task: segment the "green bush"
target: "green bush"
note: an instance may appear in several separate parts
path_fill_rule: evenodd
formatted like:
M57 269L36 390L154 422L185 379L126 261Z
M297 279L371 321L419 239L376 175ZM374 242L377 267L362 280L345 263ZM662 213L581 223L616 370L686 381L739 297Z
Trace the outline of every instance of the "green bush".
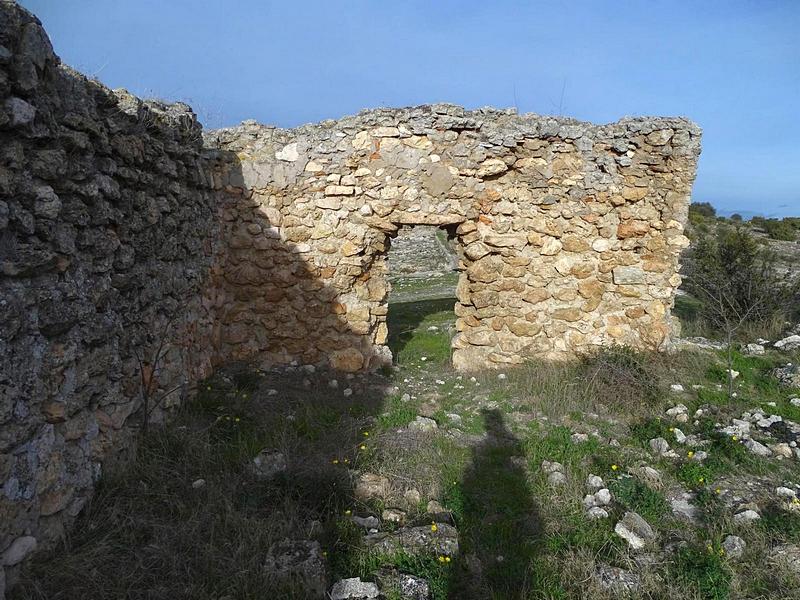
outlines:
M765 329L772 328L776 320L787 319L789 307L793 306L800 297L800 279L790 280L776 270L776 255L758 244L748 230L740 226L735 227L719 226L715 235L700 233L685 258L684 267L686 290L701 303L698 314L714 330L736 339L736 333L746 330L751 334L760 326Z
M795 241L797 238L797 232L789 220L768 219L764 223L764 228L769 237L776 240L789 241Z
M716 210L709 202L702 202L698 203L692 203L689 207L689 214L690 220L699 219L699 220L708 219L712 219L716 217Z

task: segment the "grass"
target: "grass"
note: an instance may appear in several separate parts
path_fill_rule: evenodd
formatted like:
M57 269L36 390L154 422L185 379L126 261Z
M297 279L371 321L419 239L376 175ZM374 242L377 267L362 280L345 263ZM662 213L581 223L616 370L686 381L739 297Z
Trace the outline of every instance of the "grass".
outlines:
M345 382L345 374L316 373L307 387L301 374L264 373L245 367L227 369L208 381L168 427L151 432L129 466L107 470L95 497L64 544L39 556L24 574L13 598L214 598L309 597L297 578L282 578L262 566L271 549L285 540L317 540L332 578L359 576L370 582L400 571L427 579L435 599L611 598L612 594L593 581L594 569L602 563L642 572L642 598L722 599L727 598L787 598L798 589L795 577L765 561L770 548L781 543L800 543L800 515L777 505L765 505L760 522L743 532L715 490L718 482L756 475L778 482L798 479L795 464L754 457L737 441L716 432L716 424L771 401L770 411L799 420L800 409L787 402L794 392L778 387L769 373L785 356L746 357L735 352L736 398L717 388L726 378L722 353L639 354L615 347L570 363L528 362L497 377L497 372L460 375L449 367L453 298L393 303L389 311L390 345L398 365L382 374L347 381L356 392L348 398L326 384L331 377ZM460 553L448 564L429 554L406 551L381 554L368 549L351 515L380 515L383 508L403 508L408 525L429 524L427 501L436 500L449 511L459 532ZM678 537L683 542L650 567L640 567L613 527L624 511L636 511L659 532L659 543ZM614 498L609 519L587 520L582 502L589 473L603 477ZM356 500L351 471L381 473L393 484L386 497ZM287 472L270 481L260 481L249 465L262 449L283 452L289 464ZM691 525L672 516L666 492L692 490L703 517ZM675 427L708 441L706 461L691 460L673 436ZM733 531L747 537L748 551L738 562L720 553L722 539ZM663 411L678 402L707 411L704 417L677 425ZM436 432L412 435L404 428L420 414L433 415L439 426ZM663 436L680 455L676 460L654 458L648 440ZM567 482L553 486L541 468L543 460L561 462ZM654 465L661 474L661 485L639 479L639 465ZM419 503L405 501L409 490L419 492ZM687 391L676 395L668 387L681 382ZM590 434L584 442L572 439L576 430ZM387 590L387 598L399 598L398 590ZM384 522L384 531L399 527Z
M658 523L670 513L670 508L662 493L652 489L641 482L631 477L624 477L611 482L608 487L616 500L628 510L636 512L650 523Z

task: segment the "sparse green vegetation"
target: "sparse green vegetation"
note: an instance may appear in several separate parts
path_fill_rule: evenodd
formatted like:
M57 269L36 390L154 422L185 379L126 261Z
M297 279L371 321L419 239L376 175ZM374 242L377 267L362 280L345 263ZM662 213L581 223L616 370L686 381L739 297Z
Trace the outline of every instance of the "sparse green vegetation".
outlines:
M596 580L599 564L637 572L637 598L790 598L799 583L794 574L769 562L769 549L779 544L800 544L800 516L773 498L759 500L762 518L751 527L732 521L738 505L729 503L738 481L767 477L772 488L798 478L794 461L754 456L737 437L720 432L720 425L758 406L791 420L800 420L800 408L788 402L794 391L779 386L769 372L788 357L771 353L755 358L732 352L736 396L726 394L727 352L641 354L613 347L571 363L531 362L503 373L458 374L449 365L453 298L392 305L390 315L390 340L398 365L383 374L349 380L340 374L291 375L236 368L215 375L167 428L151 432L130 468L109 471L74 534L60 547L38 559L25 574L14 598L262 598L266 592L288 598L305 598L307 581L283 577L263 567L267 556L285 540L315 540L330 577L385 581L394 572L425 578L434 600L467 599L611 598L613 594ZM450 521L458 532L459 553L449 556L407 548L390 552L377 551L367 543L367 530L352 517L378 517L382 533L395 534L408 525L430 530ZM615 525L629 510L638 514L656 531L656 542L646 550L659 558L652 566L636 566L637 555L615 531ZM589 519L584 501L588 476L600 476L612 499L605 518ZM280 452L287 460L287 470L268 480L256 477L251 460L263 450ZM357 499L353 472L383 475L391 484L384 495ZM690 523L675 515L670 503L679 492L690 492L699 516ZM733 531L747 539L747 553L735 561L726 555L721 542ZM655 457L648 442L658 436L668 441L675 457ZM433 416L438 428L426 433L408 428L420 415ZM681 401L690 416L679 424L664 411ZM405 523L383 520L383 509L403 510ZM698 447L678 443L677 430L702 442ZM446 515L429 515L428 501L439 502ZM398 590L382 583L386 598L401 598ZM642 465L655 467L658 479L642 473ZM684 383L684 393L669 391L672 383ZM550 477L554 468L564 475L560 484ZM344 381L355 391L343 396Z

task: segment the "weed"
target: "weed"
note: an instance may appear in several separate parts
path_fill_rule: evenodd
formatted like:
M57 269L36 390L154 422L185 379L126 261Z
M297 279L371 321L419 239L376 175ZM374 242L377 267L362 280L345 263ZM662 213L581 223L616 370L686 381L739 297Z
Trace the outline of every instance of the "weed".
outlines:
M639 514L647 521L651 523L659 523L669 512L669 506L663 495L631 477L624 477L609 483L609 488L616 500L626 508Z
M731 571L718 545L709 544L704 547L691 545L678 551L672 566L673 575L684 584L695 589L704 600L727 600L730 596Z

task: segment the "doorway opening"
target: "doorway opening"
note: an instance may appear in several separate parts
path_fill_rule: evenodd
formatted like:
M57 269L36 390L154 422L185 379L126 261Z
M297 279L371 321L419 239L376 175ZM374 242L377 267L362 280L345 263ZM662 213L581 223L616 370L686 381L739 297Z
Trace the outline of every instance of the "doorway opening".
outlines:
M388 345L392 352L394 363L407 366L424 364L442 366L451 364L451 341L455 333L455 319L456 289L459 277L459 264L454 227L443 228L429 225L403 226L391 241L386 258L387 266L387 276L390 286L387 321L388 329Z

